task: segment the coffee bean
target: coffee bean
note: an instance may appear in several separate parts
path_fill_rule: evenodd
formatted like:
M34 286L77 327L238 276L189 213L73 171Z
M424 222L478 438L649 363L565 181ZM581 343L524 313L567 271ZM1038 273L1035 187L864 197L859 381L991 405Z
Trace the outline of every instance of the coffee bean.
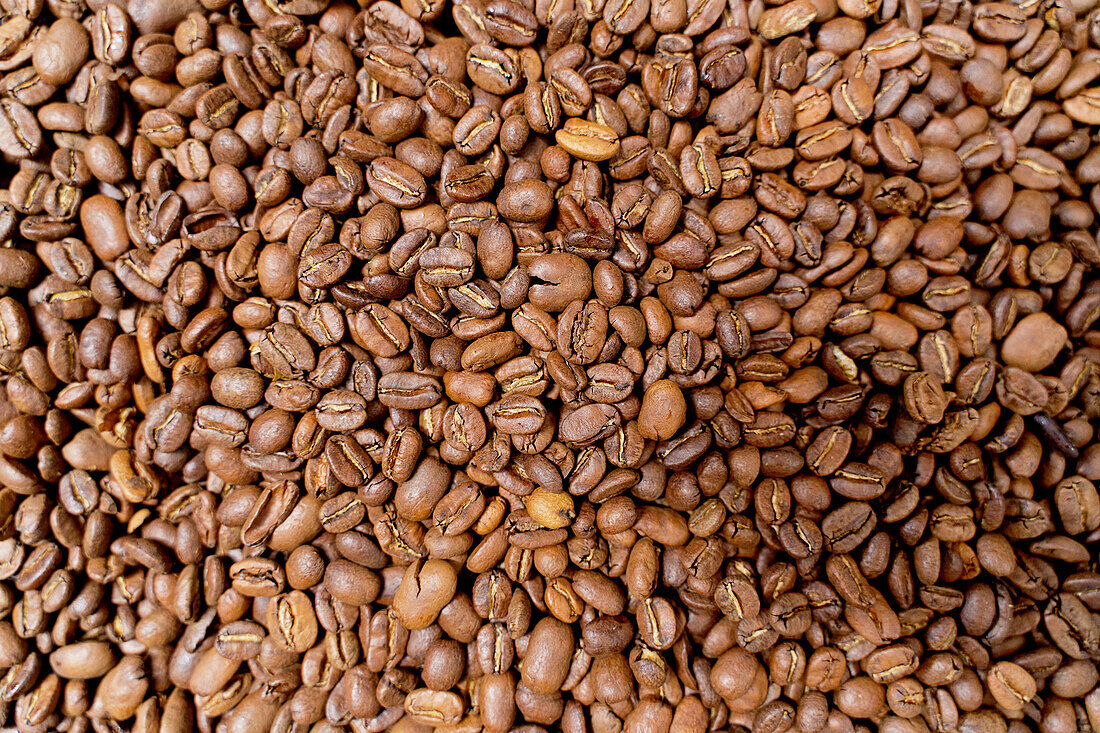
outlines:
M555 135L557 142L565 151L582 160L599 162L610 159L619 151L620 145L619 137L612 128L599 123L570 118Z
M1051 364L1064 343L1066 338L1066 329L1045 313L1036 313L1027 316L1020 320L1006 338L1002 348L1002 358L1006 364L1031 371L1040 371Z
M454 568L447 562L440 560L428 560L422 564L418 562L411 565L406 570L394 598L394 611L405 625L412 630L425 628L435 620L454 595L456 584L456 574Z
M300 653L311 646L316 638L318 630L318 620L308 597L300 591L292 591L287 594L274 597L268 605L266 624L270 637L278 648L288 651Z
M991 667L988 674L987 685L990 693L998 704L1008 710L1018 710L1035 695L1036 682L1029 673L1018 665L1011 662L998 662Z
M531 633L521 677L524 684L536 693L549 694L560 687L568 675L574 640L572 633L567 625L553 618L544 618L537 623Z
M70 644L59 648L50 655L50 665L56 674L66 679L96 679L107 673L115 665L115 658L110 647L104 642L89 641Z

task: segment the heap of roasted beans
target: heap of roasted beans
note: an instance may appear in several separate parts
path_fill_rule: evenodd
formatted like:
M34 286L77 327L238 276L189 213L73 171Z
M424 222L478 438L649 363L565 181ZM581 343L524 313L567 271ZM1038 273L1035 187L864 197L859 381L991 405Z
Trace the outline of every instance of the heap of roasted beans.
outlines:
M1081 733L1100 729L1100 440L1100 245L1100 10L1093 0L376 0L0 0L0 723L23 733L427 733L708 733Z

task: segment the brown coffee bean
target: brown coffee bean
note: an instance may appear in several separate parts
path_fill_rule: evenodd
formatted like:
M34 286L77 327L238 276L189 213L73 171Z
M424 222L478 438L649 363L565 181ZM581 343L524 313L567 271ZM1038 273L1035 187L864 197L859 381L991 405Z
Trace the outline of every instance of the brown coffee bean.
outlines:
M90 641L76 643L60 647L50 655L50 666L56 674L65 679L94 679L104 676L114 665L116 660L111 649L106 643Z
M454 596L457 581L457 577L453 566L443 560L429 560L425 562L415 562L406 569L394 597L394 610L405 626L412 630L422 629L434 622L443 608Z
M537 623L531 633L521 677L524 684L536 693L549 694L559 689L568 674L570 660L573 652L574 640L572 633L567 625L553 618L544 618Z
M998 704L1008 710L1018 710L1035 695L1035 681L1029 673L1020 666L1010 662L998 662L991 667L988 674L987 685L990 693Z
M317 618L309 598L300 591L291 591L290 593L273 598L269 604L266 624L270 637L278 647L287 651L301 652L311 647L318 633Z
M561 129L555 133L555 138L560 146L567 152L581 160L590 161L604 161L613 157L620 150L620 139L613 129L600 123L587 121L574 118L569 118Z

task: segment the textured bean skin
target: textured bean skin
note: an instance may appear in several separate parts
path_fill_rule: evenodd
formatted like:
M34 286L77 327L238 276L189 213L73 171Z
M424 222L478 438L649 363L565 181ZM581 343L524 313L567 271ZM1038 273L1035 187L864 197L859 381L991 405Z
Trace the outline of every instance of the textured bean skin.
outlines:
M1100 730L1100 446L1100 136L1100 9L1089 2L900 2L888 0L369 0L145 0L123 3L7 0L0 21L0 727L26 733L298 732L831 733L1010 733Z

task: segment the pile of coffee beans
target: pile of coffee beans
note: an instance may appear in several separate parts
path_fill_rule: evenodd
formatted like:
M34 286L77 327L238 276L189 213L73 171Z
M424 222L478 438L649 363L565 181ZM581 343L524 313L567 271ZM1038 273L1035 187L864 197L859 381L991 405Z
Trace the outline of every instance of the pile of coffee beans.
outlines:
M1084 0L0 0L0 724L22 733L430 733L708 733L1078 733L1100 730L1100 245L1100 6Z

